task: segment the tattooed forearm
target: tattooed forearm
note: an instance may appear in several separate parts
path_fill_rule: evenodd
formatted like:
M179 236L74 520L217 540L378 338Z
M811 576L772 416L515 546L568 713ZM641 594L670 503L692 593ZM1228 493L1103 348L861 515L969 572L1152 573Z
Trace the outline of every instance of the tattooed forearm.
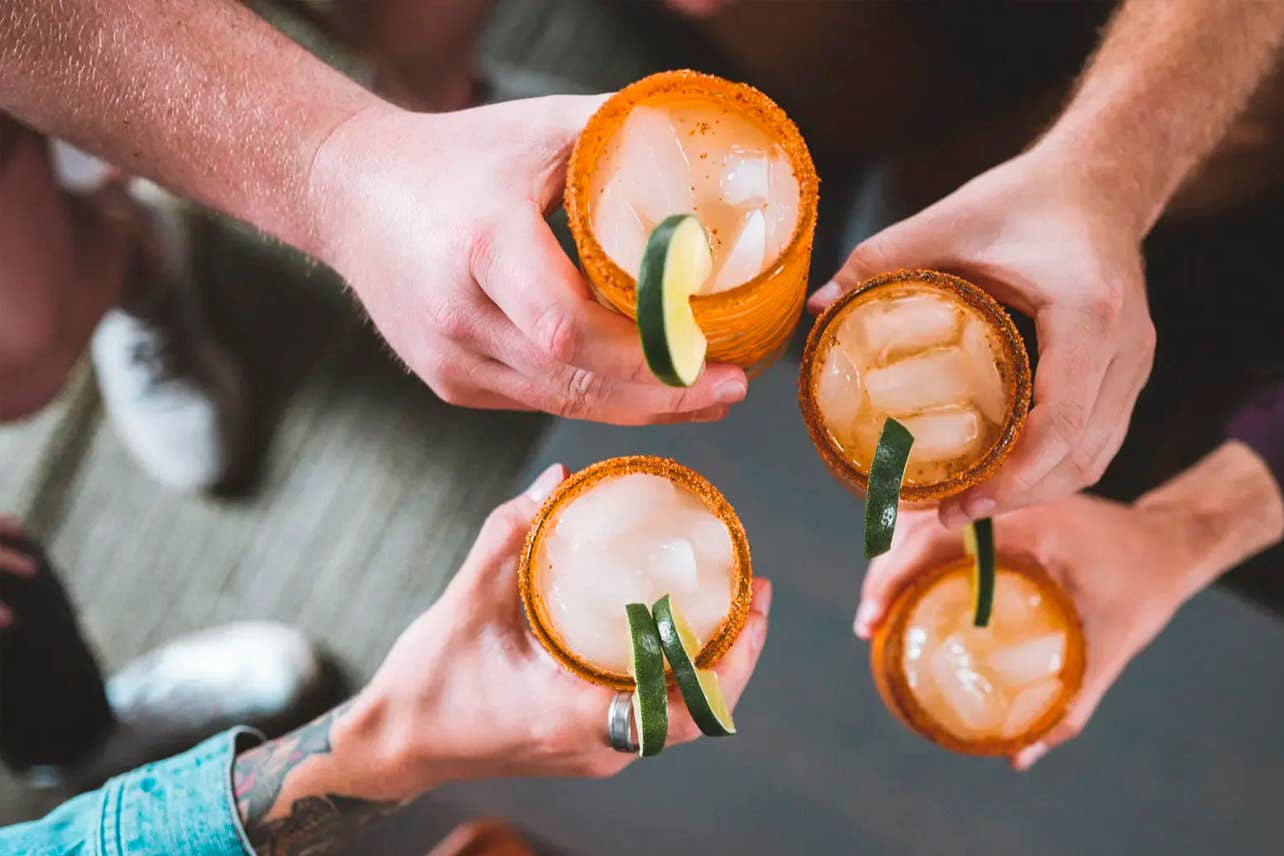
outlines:
M310 759L332 753L331 732L335 722L342 717L347 708L345 704L286 736L245 752L236 759L233 770L233 782L238 811L250 842L259 856L310 856L328 852L354 830L396 808L395 804L330 793L305 793L289 799L289 804L274 812L289 775Z

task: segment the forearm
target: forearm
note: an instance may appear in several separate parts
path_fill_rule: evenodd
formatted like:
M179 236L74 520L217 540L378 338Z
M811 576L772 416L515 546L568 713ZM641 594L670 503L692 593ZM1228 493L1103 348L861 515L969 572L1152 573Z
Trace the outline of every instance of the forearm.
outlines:
M308 177L314 155L334 127L378 99L311 55L234 0L10 0L0 8L0 109L47 133L61 137L133 173L147 176L178 192L251 223L308 253L318 239Z
M1189 560L1185 567L1172 569L1179 577L1176 584L1182 599L1189 597L1213 582L1217 577L1284 538L1284 498L1271 470L1251 448L1236 440L1230 440L1173 479L1148 493L1137 501L1137 508L1167 514L1175 523L1174 538L1185 538Z
M1260 82L1277 60L1284 35L1284 4L1271 0L1125 0L1108 26L1099 49L1087 67L1065 111L1037 146L1056 149L1139 239L1149 230L1184 179L1213 149Z
M253 748L237 756L233 769L233 790L245 834L258 853L281 855L311 853L323 843L338 844L364 825L392 811L430 786L419 765L412 762L404 747L410 744L396 729L386 706L367 693L285 736Z

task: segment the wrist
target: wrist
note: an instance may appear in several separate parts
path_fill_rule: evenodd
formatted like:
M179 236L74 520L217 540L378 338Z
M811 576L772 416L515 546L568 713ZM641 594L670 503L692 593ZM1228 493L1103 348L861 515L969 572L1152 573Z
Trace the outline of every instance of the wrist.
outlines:
M1102 234L1124 238L1139 247L1167 199L1159 200L1140 178L1135 165L1130 165L1120 151L1098 142L1092 135L1082 133L1058 123L1023 155L1030 158L1039 174L1039 181L1051 184L1057 192L1103 227Z
M372 783L364 789L374 798L402 802L412 799L444 783L446 777L424 750L422 734L430 728L407 708L406 703L372 683L355 697L336 726L336 746L342 746L345 755L358 760L361 768L361 779Z
M1178 476L1141 497L1136 504L1137 510L1169 517L1169 531L1179 538L1183 560L1175 570L1180 597L1184 600L1207 586L1222 574L1284 538L1284 498L1270 470L1252 450L1238 441L1228 441Z
M301 248L314 258L343 273L346 249L361 228L354 220L355 212L381 192L375 171L382 153L399 142L380 129L390 127L401 116L410 113L388 102L373 97L353 110L334 126L317 147L308 171L303 206L307 213L309 245Z

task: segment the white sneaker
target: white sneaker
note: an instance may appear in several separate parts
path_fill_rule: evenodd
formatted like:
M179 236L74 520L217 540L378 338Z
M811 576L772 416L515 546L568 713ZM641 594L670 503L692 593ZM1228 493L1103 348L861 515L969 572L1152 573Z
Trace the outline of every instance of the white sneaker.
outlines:
M75 789L94 787L113 775L186 749L212 735L237 725L254 727L275 736L306 723L337 702L339 688L306 637L288 625L264 622L239 622L181 636L134 660L106 682L106 695L118 723L100 747L73 770L58 768L35 768L27 773L29 785L46 787L68 785Z
M203 320L190 269L187 233L179 203L148 182L136 181L131 193L144 204L153 220L159 252L159 271L151 285L129 299L128 305L109 310L95 330L91 347L99 387L109 416L122 442L144 470L161 483L176 490L202 490L216 486L234 474L244 447L246 396L243 378L236 364L214 338Z

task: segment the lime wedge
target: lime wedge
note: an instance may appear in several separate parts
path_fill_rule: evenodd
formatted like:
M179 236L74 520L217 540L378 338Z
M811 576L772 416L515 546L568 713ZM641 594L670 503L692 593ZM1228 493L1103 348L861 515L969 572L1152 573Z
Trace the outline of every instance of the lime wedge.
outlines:
M869 473L865 511L865 554L868 559L884 553L890 549L896 523L902 482L906 465L914 439L911 433L895 418L888 418L884 423L874 454Z
M636 319L644 354L651 371L661 382L673 386L691 386L699 377L704 365L707 346L706 338L696 322L689 298L700 289L712 270L712 255L704 229L694 215L680 214L667 217L651 233L643 254L637 281Z
M964 532L965 549L974 559L971 587L974 609L973 624L978 627L985 627L989 624L994 594L996 560L992 518L984 518L969 523Z
M626 605L632 651L632 671L637 686L632 701L639 734L639 756L646 757L656 755L664 748L668 727L667 703L668 698L661 640L655 621L647 607L639 602Z
M665 655L671 665L675 680L688 710L703 734L711 736L728 736L736 732L731 712L720 687L717 674L711 670L697 668L694 661L703 645L676 606L667 594L653 605L653 614Z

